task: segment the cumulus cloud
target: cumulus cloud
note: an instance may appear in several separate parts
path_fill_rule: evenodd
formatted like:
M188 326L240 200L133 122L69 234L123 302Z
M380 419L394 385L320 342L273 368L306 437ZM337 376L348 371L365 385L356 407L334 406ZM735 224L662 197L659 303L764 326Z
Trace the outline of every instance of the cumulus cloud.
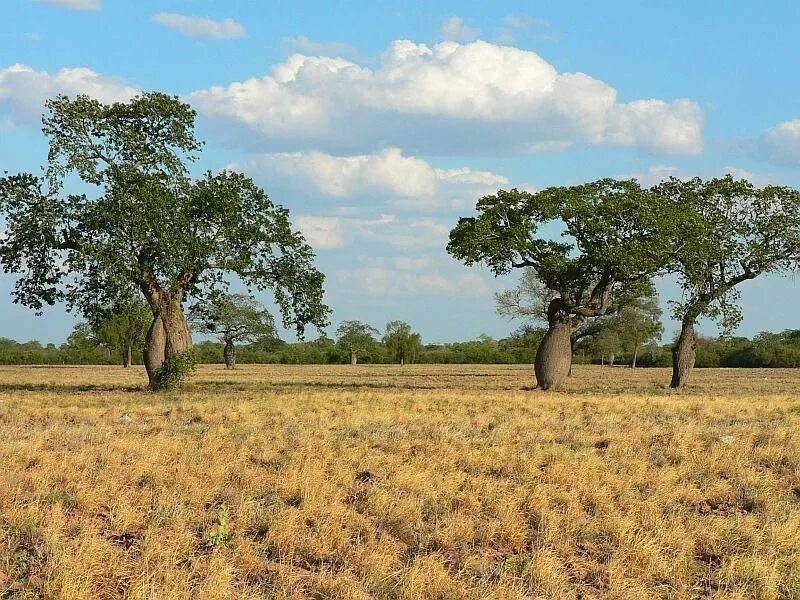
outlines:
M299 150L313 148L339 153L368 152L391 144L415 153L519 153L560 150L575 144L629 146L646 153L695 154L702 151L702 110L691 100L640 99L620 104L613 86L583 73L560 73L535 52L478 41L464 44L448 41L431 46L400 40L393 42L374 69L340 57L293 55L273 68L269 75L197 91L187 97L206 119L231 135L263 149Z
M151 16L151 20L169 28L174 29L187 36L194 37L206 37L219 39L244 37L245 33L244 27L232 18L226 18L219 20L214 20L207 17L201 17L182 14L178 13L160 12Z
M339 248L345 246L345 227L342 218L307 215L299 215L296 219L297 225L309 243L316 249L320 249Z
M381 214L373 218L362 216L342 216L326 214L305 214L295 217L295 224L314 248L341 248L347 246L377 248L382 249L375 257L389 252L412 253L416 257L424 250L432 250L441 251L446 245L450 228L452 223L429 218L403 217L392 214Z
M74 10L85 11L95 11L101 9L101 0L35 0L37 3L54 5Z
M234 164L230 168L254 174L266 184L277 185L308 194L309 188L325 198L369 199L374 206L382 201L393 205L425 210L435 210L445 208L462 208L473 205L479 196L495 191L510 184L507 177L487 171L477 170L466 167L449 169L436 168L423 159L404 155L398 148L389 148L372 154L337 156L318 151L262 154L240 165Z
M745 143L746 150L751 156L779 166L800 166L800 119L783 121L776 126L766 130L756 138Z
M0 115L5 114L8 120L14 123L25 122L39 122L44 108L44 104L47 99L60 94L72 95L79 94L87 94L103 102L126 101L138 93L137 89L86 68L64 68L55 72L38 71L29 66L21 64L15 64L0 71Z
M444 21L440 29L440 34L443 40L462 42L465 41L471 41L478 37L480 31L476 28L467 26L461 17L455 16L451 16Z

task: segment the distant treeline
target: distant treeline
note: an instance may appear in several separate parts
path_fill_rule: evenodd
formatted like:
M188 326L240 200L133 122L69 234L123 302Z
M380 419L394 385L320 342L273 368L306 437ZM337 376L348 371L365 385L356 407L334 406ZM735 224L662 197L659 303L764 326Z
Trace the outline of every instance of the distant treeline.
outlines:
M743 337L712 338L700 336L697 343L697 367L800 368L800 330L787 330L780 333L763 332L750 339ZM533 362L537 346L545 330L533 328L522 330L507 338L496 340L484 335L473 341L422 345L411 362L430 364L529 364ZM87 337L73 332L66 343L59 346L31 341L23 343L0 337L0 364L119 364L119 358L106 347L94 343ZM239 346L237 358L238 363L265 364L345 364L351 361L350 351L330 338L322 337L312 341L289 343L276 338L261 339L257 342ZM667 367L671 365L671 345L652 344L639 350L637 367ZM631 356L621 353L613 357L599 356L591 345L582 346L579 341L576 347L576 363L630 364ZM202 341L194 345L195 358L199 363L224 364L223 346L220 342ZM396 362L388 348L377 342L369 351L359 356L359 363L384 364ZM141 364L141 350L133 355L134 364Z

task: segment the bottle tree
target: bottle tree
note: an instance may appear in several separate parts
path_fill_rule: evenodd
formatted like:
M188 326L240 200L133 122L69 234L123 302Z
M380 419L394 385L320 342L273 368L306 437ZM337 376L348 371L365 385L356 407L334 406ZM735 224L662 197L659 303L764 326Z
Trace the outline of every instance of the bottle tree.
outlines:
M501 190L478 201L476 208L478 216L461 218L451 232L447 251L467 265L484 264L499 276L518 268L530 268L546 289L554 292L546 308L548 330L537 350L534 367L538 386L544 390L557 387L565 381L571 369L573 335L587 320L606 314L614 304L614 297L627 288L649 281L652 276L664 270L668 263L679 218L670 205L659 202L655 195L643 189L634 181L603 180L570 187L555 187L536 192Z
M191 334L183 309L188 297L201 300L235 275L250 287L272 290L285 324L302 335L306 325L325 326L328 310L323 301L323 275L313 266L314 251L292 227L287 209L273 203L254 182L243 174L224 171L192 179L187 168L202 146L195 136L195 111L179 99L159 93L145 93L125 103L103 104L83 94L73 99L63 96L48 101L43 130L49 141L48 162L41 177L26 172L0 178L0 211L6 222L6 237L0 241L0 261L5 272L18 275L13 293L15 301L39 311L47 304L64 301L68 307L89 316L95 309L139 293L147 302L153 317L147 335L144 360L151 388L172 379L158 375L165 366L183 364L191 349ZM65 191L68 184L76 193Z
M223 354L227 369L234 369L236 365L236 343L256 340L268 337L277 337L273 317L251 295L239 294L218 293L207 301L194 304L189 311L189 320L195 330L207 334L217 335L224 346Z

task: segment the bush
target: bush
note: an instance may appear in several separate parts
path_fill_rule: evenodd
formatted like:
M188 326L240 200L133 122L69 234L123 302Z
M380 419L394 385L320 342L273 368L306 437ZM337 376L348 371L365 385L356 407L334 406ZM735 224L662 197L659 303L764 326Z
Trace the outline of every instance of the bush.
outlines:
M153 390L164 390L173 389L181 384L196 368L196 364L193 351L190 350L184 353L176 355L165 360L160 368L157 369L154 376Z

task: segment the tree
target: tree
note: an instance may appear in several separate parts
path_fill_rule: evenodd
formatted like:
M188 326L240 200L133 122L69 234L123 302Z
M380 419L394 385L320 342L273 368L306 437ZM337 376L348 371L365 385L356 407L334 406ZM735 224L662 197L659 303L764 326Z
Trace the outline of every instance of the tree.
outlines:
M673 349L673 372L670 387L678 388L686 385L695 362L696 344L695 324L698 318L707 317L717 320L725 332L731 331L741 321L741 313L738 307L739 285L766 273L782 272L793 268L800 256L800 192L787 187L769 186L759 189L746 181L727 177L705 181L698 178L685 181L672 178L652 188L653 194L664 204L676 208L683 217L683 224L676 232L671 270L678 274L684 297L673 304L675 318L681 321L681 330Z
M603 327L591 339L590 345L594 353L601 357L601 361L604 365L606 357L610 366L614 366L615 356L622 351L622 343L619 335L617 331L610 327Z
M612 318L612 326L619 338L621 347L623 351L630 353L631 357L631 368L636 368L637 359L640 348L649 343L659 341L663 332L663 326L661 322L662 312L656 295L639 297L620 309Z
M323 276L313 265L314 253L301 235L292 229L287 209L275 204L245 175L224 171L191 180L187 168L201 146L194 136L195 111L177 99L160 93L146 93L127 102L105 105L84 95L71 100L63 95L48 101L43 131L49 139L48 163L43 179L27 173L0 178L0 211L5 216L8 236L0 242L0 258L5 272L19 274L13 293L15 301L40 311L44 305L61 301L88 316L97 308L137 294L144 295L152 314L144 358L151 388L159 386L158 371L168 362L184 365L191 348L191 335L182 307L190 296L201 302L235 274L248 286L272 290L286 326L295 328L301 338L306 325L325 326L328 309L323 302ZM66 180L75 175L98 193L94 196L62 193Z
M400 363L401 366L405 364L414 362L422 349L422 343L421 336L417 333L413 332L410 325L402 321L396 320L387 323L383 341L394 360Z
M337 345L349 353L351 365L356 365L358 361L358 354L372 351L377 344L375 336L379 335L378 330L368 324L353 320L343 321L337 329Z
M224 346L223 355L227 369L234 369L236 364L236 343L256 340L263 337L275 335L276 331L273 317L251 296L243 294L216 293L208 301L195 303L189 310L189 320L195 330L202 333L217 335Z
M480 216L460 219L450 234L447 252L468 265L484 263L498 276L517 268L531 268L546 289L555 293L547 306L548 331L538 348L535 361L537 384L543 391L560 386L569 374L572 360L572 335L589 319L606 314L613 304L614 296L630 285L646 281L666 267L677 221L669 205L660 204L652 193L641 189L635 181L603 180L578 186L551 188L534 193L514 189L481 198L476 207ZM561 235L570 241L555 241L551 236L539 235L541 229L551 230L554 222L562 224Z
M137 299L128 299L128 301L118 302L114 306L97 308L89 318L88 322L93 340L97 343L107 347L113 353L120 357L123 367L128 368L132 363L133 349L142 350L151 318L149 307L142 301Z

